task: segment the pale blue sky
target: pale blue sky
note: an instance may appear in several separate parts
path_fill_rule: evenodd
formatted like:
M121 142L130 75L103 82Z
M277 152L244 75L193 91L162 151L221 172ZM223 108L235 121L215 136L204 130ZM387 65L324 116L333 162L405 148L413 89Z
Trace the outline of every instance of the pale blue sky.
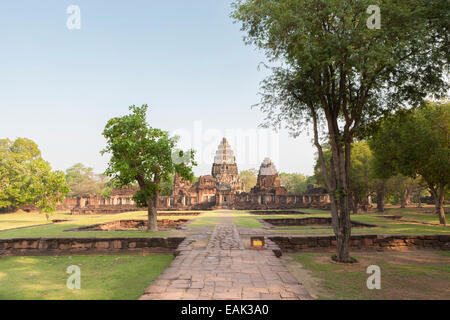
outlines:
M259 82L267 75L267 71L258 69L259 63L264 61L264 55L243 43L242 33L229 17L231 1L223 0L112 1L88 0L52 0L32 1L13 0L0 2L0 138L29 137L39 145L44 157L54 168L63 170L78 162L93 167L97 173L105 169L108 157L99 155L105 143L101 133L108 118L128 113L128 105L151 105L149 120L152 126L182 135L181 147L192 146L199 150L197 174L208 174L213 160L214 149L219 144L220 136L227 135L234 150L241 170L259 166L265 156L271 156L280 171L312 173L314 150L307 135L294 139L283 133L261 132L256 130L264 115L250 106L258 102ZM81 10L81 30L69 30L66 26L68 5L78 5Z

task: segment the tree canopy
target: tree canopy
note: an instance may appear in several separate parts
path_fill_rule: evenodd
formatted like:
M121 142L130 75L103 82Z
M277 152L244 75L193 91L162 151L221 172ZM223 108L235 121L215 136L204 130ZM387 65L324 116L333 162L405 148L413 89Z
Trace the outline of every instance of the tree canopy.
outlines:
M436 201L436 208L442 224L446 224L443 206L444 199L450 180L450 103L432 103L428 102L421 108L412 111L402 112L383 120L370 141L375 157L375 166L380 175L387 177L398 174L413 177L420 175L427 184Z
M422 0L369 0L353 1L331 0L236 0L232 15L246 33L245 41L263 50L270 61L277 64L272 69L272 75L262 82L260 109L267 115L265 125L278 128L283 125L290 129L293 135L297 135L306 128L312 129L325 181L330 194L333 225L337 241L337 261L350 261L348 247L351 231L349 212L351 203L349 187L351 148L354 138L364 133L364 129L385 114L420 103L428 95L440 96L445 94L449 86L444 71L448 70L449 46L448 35L450 2ZM366 22L370 17L366 10L373 5L380 6L382 23L380 29L369 29ZM330 146L331 156L330 174L328 175L322 148L323 141Z
M307 186L309 182L307 177L304 175L300 173L285 173L281 172L279 175L280 181L281 186L285 187L287 189L288 193L295 194L300 194L304 193L307 189Z
M29 139L23 138L18 138L13 141L6 139L0 139L0 208L9 208L13 209L24 205L31 204L35 205L41 211L47 213L54 211L58 203L63 200L69 190L66 182L64 173L60 171L52 171L50 164L43 159L40 151L36 143Z
M107 123L103 133L107 143L101 154L109 153L111 157L105 174L111 178L115 186L122 187L137 183L139 188L133 198L137 205L143 207L148 207L148 215L149 219L148 230L157 231L156 208L159 194L164 187L163 182L168 182L176 171L183 179L192 181L193 177L192 168L195 164L193 150L186 152L176 149L177 137L170 137L168 132L150 126L146 120L148 105L137 107L133 105L129 107L131 114L110 119Z
M257 181L258 170L257 170L253 168L252 169L246 170L241 171L239 174L241 182L244 184L244 192L248 192L256 185Z
M106 176L99 174L95 174L92 167L87 167L80 163L77 163L66 170L66 179L70 189L68 196L73 197L90 196L94 196L100 194L107 195L111 192L111 188Z

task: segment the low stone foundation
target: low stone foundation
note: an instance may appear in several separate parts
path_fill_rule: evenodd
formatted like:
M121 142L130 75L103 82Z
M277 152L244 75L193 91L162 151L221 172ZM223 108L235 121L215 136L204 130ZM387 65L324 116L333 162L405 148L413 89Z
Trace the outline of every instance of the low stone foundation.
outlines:
M399 250L411 249L430 248L446 250L450 250L450 235L355 235L351 236L349 245L351 249L367 249L382 250L386 249ZM335 236L297 236L293 237L289 236L276 236L268 238L278 245L283 252L295 252L321 249L320 250L336 248L336 240Z
M203 212L198 212L192 211L184 212L172 211L170 212L158 212L157 214L158 218L160 216L197 216L201 214Z
M114 221L91 225L71 229L63 230L66 231L119 231L142 230L147 230L148 220L118 220ZM161 219L157 221L158 229L162 230L169 229L178 229L190 220L184 219L173 220L169 219Z
M143 211L148 210L145 208L139 208L134 205L103 205L99 206L90 205L83 207L77 206L71 209L71 215L86 215L109 214L118 214L126 212Z
M0 239L0 256L44 255L59 255L82 254L115 254L138 253L144 253L173 254L178 246L186 238L182 237L173 237L167 238L155 237L153 238L28 238L6 239Z
M253 210L248 212L251 214L258 215L296 215L309 214L305 212L295 211L282 211L278 210L276 211L258 210Z
M134 205L89 205L81 208L79 206L72 208L71 213L73 215L92 215L107 214L111 215L123 213L127 212L146 211L149 209L145 207L143 208L137 207ZM178 212L185 210L187 211L192 210L200 210L207 211L212 209L209 207L202 207L198 206L194 208L195 207L191 207L179 206L181 207L167 208L158 208L158 210L171 211L169 212L158 212L157 215L160 216L173 216L194 215L198 215L202 213L197 211L189 212Z
M261 220L274 226L296 226L315 225L319 225L332 226L332 218L320 217L307 217L309 218L304 218L290 219L292 218L284 219L263 219ZM357 221L351 220L351 226L359 228L368 228L377 227L376 225L364 223Z

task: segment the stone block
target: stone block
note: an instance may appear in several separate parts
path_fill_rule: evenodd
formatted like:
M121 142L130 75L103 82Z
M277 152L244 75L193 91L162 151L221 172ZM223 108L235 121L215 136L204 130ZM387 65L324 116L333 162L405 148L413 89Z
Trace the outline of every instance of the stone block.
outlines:
M122 241L120 240L113 240L112 243L112 248L115 249L122 249Z
M137 245L135 241L130 242L128 244L128 248L133 249L137 247Z
M103 249L108 249L110 245L109 241L100 241L95 243L95 248L98 249L102 250Z
M331 241L327 239L319 239L318 242L319 246L322 247L329 247L331 243Z

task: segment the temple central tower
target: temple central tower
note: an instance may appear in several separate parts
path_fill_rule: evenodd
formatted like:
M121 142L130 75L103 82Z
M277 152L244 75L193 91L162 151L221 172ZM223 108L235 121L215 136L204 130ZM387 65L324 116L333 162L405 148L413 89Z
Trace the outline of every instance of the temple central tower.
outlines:
M240 181L239 174L234 154L230 146L225 138L223 138L217 149L212 168L212 176L216 179L217 189L220 191L229 191L233 193L243 192L243 185Z

